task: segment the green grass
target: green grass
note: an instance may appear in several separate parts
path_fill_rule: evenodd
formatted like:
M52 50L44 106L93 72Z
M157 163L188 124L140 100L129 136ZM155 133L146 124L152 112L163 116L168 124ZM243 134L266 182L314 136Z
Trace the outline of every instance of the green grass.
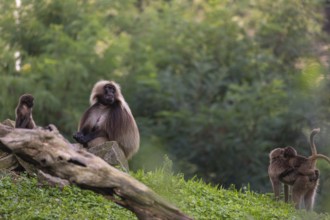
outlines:
M185 181L183 177L179 175L174 177L161 171L146 173L139 171L135 176L150 187L179 207L184 212L197 219L294 219L297 214L294 209L286 204L272 201L269 195L259 194L249 191L244 192L233 189L230 190L220 189L205 183L200 180L191 180Z
M295 211L292 206L281 202L276 202L272 200L270 195L258 194L248 190L243 191L233 189L227 190L215 187L196 179L185 181L182 175L174 175L166 168L147 173L141 170L131 174L136 178L148 186L174 204L184 212L196 219L266 219L330 219L330 215L313 213L299 212ZM43 186L39 186L35 178L24 175L16 176L10 173L0 173L0 219L76 219L80 220L85 219L116 219L120 220L131 219L136 219L134 215L129 211L116 205L112 202L88 190L82 190L76 187L66 187L63 189Z
M0 219L80 219L134 219L134 215L125 209L120 207L98 195L88 190L82 190L77 187L66 187L62 189L50 187L39 187L36 178L29 178L25 175L18 177L8 174L2 174L0 181Z

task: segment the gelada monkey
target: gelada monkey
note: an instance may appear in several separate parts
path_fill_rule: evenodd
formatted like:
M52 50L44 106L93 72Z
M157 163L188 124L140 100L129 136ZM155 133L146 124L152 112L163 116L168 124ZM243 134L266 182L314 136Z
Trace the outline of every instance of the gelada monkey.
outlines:
M86 110L81 119L79 124L78 131L73 136L76 141L82 144L86 147L89 147L89 143L96 138L100 138L104 141L116 141L121 149L122 149L127 159L129 159L138 151L139 147L140 137L138 128L130 109L121 92L119 85L113 81L107 81L103 80L96 83L93 88L90 97L90 102L91 106Z
M315 194L318 184L319 171L316 168L316 160L321 158L327 160L330 164L330 159L322 154L317 154L316 148L314 142L314 137L320 130L315 128L310 135L310 145L312 152L312 156L307 158L297 154L296 150L292 147L280 148L274 149L270 154L270 163L268 171L275 195L275 198L278 199L280 192L281 182L285 184L284 186L285 192L285 201L288 201L288 185L292 185L292 198L295 204L296 208L300 208L302 203L304 203L306 208L310 210L313 209L315 198Z
M284 187L285 201L288 202L288 196L289 194L288 189L289 191L288 185L293 185L293 184L296 180L298 177L298 172L294 172L295 170L290 166L288 158L284 157L284 148L277 148L273 150L272 150L269 155L270 163L268 167L268 174L272 185L273 191L275 195L275 199L278 200L280 196L281 187L282 183L284 183Z
M16 115L15 124L15 128L20 128L33 129L37 126L36 125L32 117L32 110L34 103L34 97L30 94L24 94L19 98L19 102L15 110Z
M324 155L317 153L316 147L314 141L314 136L321 131L319 129L315 129L311 132L310 139L310 144L312 155L307 158L299 155L293 155L289 152L284 152L285 156L289 159L289 164L295 168L298 173L302 173L306 175L300 175L292 186L292 199L294 203L296 208L303 208L303 204L307 210L313 210L314 205L315 201L316 192L318 185L318 178L319 172L316 168L316 163L317 159L323 159L330 163L330 158ZM311 176L315 172L316 176L315 177L316 181L311 181Z

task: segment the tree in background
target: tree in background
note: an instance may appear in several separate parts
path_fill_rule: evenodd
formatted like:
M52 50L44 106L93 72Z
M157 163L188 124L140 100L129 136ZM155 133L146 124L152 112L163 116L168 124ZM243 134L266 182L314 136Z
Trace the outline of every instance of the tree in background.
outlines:
M206 181L227 186L234 184L238 187L250 183L252 189L260 191L271 191L266 169L268 162L268 153L273 147L291 145L296 146L299 152L310 154L307 138L312 127L321 127L322 132L317 143L320 152L330 155L328 134L329 126L329 86L328 67L325 61L328 57L327 39L322 36L322 5L313 1L280 1L257 0L231 1L227 0L191 1L140 0L136 1L90 1L86 0L50 1L25 0L19 9L12 0L0 2L0 46L1 50L0 61L1 88L0 113L1 118L14 118L14 111L19 95L25 92L33 93L36 98L34 117L39 126L54 122L69 138L76 129L79 118L88 104L89 94L93 84L100 79L113 79L119 82L136 118L142 134L141 152L133 162L136 167L154 168L163 154L169 154L177 170L185 173L186 177L199 176ZM322 174L321 196L328 197L329 177L327 167L321 164ZM21 61L20 70L14 68L17 58ZM14 57L19 50L20 57ZM326 210L325 205L319 210Z

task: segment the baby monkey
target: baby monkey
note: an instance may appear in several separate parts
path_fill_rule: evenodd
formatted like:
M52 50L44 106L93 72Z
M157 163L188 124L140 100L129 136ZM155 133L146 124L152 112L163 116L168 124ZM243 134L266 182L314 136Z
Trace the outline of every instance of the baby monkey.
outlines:
M34 97L30 94L24 94L19 98L19 102L15 110L16 116L15 124L15 128L21 128L32 129L36 127L36 125L32 117L32 110L34 103Z
M289 168L288 168L283 172L279 175L279 177L282 182L287 182L285 181L290 180L292 181L287 183L291 186L294 182L296 175L299 175L308 176L310 181L314 181L318 180L319 176L319 170L314 167L313 163L316 159L321 158L327 160L329 159L325 156L320 154L309 156L311 157L307 158L301 155L298 155L296 150L293 147L289 146L284 148L283 152L284 160L286 160L288 164Z

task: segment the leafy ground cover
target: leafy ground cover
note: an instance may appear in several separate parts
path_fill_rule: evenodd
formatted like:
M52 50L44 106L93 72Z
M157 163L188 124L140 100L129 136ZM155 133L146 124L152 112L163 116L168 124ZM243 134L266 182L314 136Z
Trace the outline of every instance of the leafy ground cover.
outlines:
M301 212L297 212L289 205L279 202L274 202L269 194L260 194L247 190L225 189L212 186L196 179L185 181L182 175L174 175L164 169L151 172L145 172L141 170L131 174L135 177L140 180L177 206L184 212L197 219L330 219L329 214L321 214ZM25 175L18 176L12 173L2 172L0 175L0 219L112 219L124 220L127 219L136 219L134 215L129 211L116 205L103 197L87 190L82 190L76 187L66 187L62 189L39 185L36 178Z

